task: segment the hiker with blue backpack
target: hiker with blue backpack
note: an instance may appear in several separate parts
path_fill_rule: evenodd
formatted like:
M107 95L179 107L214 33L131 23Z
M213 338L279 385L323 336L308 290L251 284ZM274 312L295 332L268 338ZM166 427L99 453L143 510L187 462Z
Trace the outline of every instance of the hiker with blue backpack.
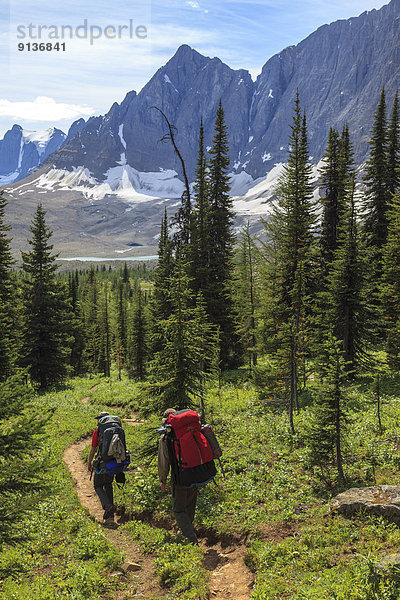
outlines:
M126 449L125 434L119 417L111 415L107 411L102 411L96 417L99 426L93 431L90 454L88 461L88 470L92 475L94 471L94 489L99 498L104 511L103 519L106 520L114 517L116 508L114 504L113 495L113 482L115 477L117 482L123 485L125 481L125 476L124 471L128 466L130 461L129 453Z
M179 411L171 408L164 412L161 426L158 430L162 435L159 442L158 453L158 470L160 486L163 491L167 492L167 478L171 470L172 496L172 508L176 521L184 536L193 544L198 545L198 541L193 524L199 487L212 480L216 474L214 458L219 458L222 453L211 427L207 425L201 425L199 414L192 410L187 409Z

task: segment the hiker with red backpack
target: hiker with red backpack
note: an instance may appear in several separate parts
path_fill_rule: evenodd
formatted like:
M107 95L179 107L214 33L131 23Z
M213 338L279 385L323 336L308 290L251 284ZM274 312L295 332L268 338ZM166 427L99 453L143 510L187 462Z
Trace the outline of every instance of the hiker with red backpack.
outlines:
M125 483L125 475L123 471L128 467L130 461L129 457L129 453L126 449L125 438L125 434L122 428L120 417L112 416L107 411L102 411L97 415L98 427L94 431L92 435L91 449L88 461L88 470L92 475L94 471L94 489L99 498L104 511L103 519L106 520L114 516L116 508L113 501L113 487L114 475L118 482Z
M210 427L201 425L198 413L192 410L187 409L179 411L171 408L164 412L161 429L157 430L163 434L159 442L158 455L158 470L160 486L163 491L168 491L167 484L167 477L171 470L172 494L172 508L176 521L184 536L193 544L198 545L197 536L193 527L194 518L199 487L212 480L216 474L214 459L221 457L221 451L217 441Z

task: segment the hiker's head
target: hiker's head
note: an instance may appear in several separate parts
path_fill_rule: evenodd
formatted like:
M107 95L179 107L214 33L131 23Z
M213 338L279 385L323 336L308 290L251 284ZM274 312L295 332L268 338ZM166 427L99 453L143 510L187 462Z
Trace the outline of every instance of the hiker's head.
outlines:
M95 418L98 420L105 416L107 416L110 414L106 411L103 411L99 413Z
M170 414L173 414L177 412L176 409L172 408L167 408L163 415L162 421L162 425L165 425L167 421Z

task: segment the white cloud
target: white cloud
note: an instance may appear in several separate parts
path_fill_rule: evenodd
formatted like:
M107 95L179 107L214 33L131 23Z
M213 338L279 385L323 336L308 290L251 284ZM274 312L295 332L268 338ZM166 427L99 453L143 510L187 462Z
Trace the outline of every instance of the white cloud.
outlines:
M0 99L0 116L5 116L17 119L22 119L36 121L59 121L65 119L74 119L80 117L93 115L94 109L86 105L67 104L63 103L57 103L53 98L44 96L39 96L33 101L14 102L6 99Z
M200 6L198 2L195 0L187 0L186 3L189 6L194 9L200 10Z

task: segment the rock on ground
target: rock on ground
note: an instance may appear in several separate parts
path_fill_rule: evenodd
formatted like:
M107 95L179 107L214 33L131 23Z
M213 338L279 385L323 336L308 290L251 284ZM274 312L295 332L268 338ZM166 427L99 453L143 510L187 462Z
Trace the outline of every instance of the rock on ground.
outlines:
M362 512L382 516L388 520L393 522L400 526L400 486L381 485L372 487L358 488L352 488L336 496L333 500L330 508L331 512L337 512L349 516Z

